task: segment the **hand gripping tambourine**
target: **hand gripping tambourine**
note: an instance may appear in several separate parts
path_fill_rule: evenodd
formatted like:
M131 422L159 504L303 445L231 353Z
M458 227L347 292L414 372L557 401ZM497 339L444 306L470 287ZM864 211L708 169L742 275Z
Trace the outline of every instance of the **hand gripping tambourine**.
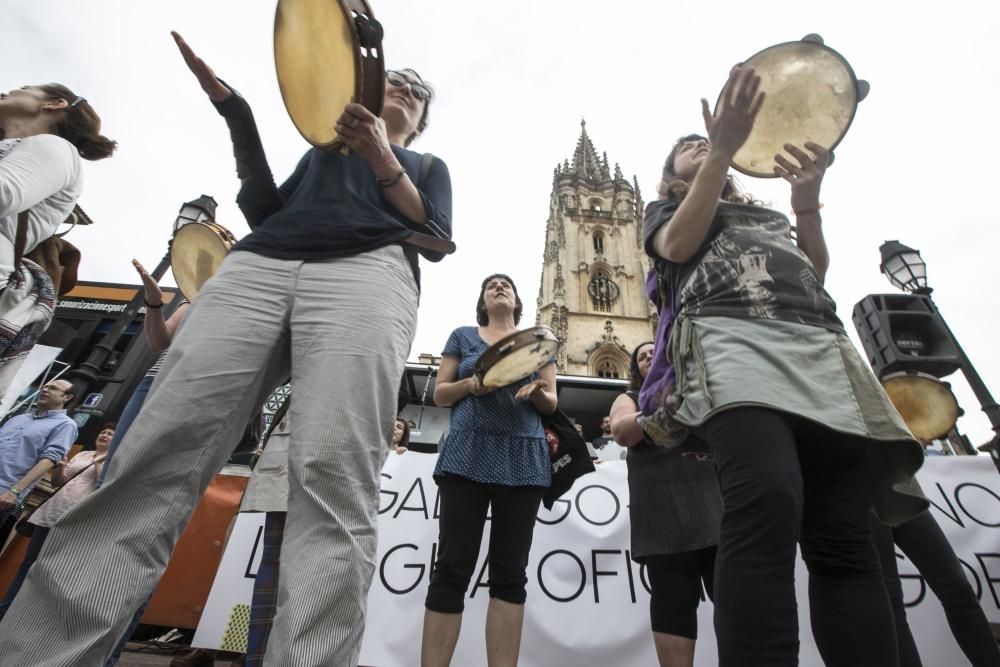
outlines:
M528 377L552 361L558 351L560 342L552 330L544 326L535 326L505 337L489 347L481 356L475 365L474 372L484 387L497 388L508 386Z
M929 441L945 436L955 425L962 412L948 384L930 375L913 371L890 374L881 380L887 394L913 435L921 441Z
M382 51L383 31L366 0L278 0L274 28L274 53L279 85L286 108L295 126L308 142L321 149L339 150L334 124L349 102L360 103L377 116L381 114L384 91L384 61Z
M777 44L760 51L741 64L745 67L752 67L761 78L760 90L767 94L747 140L733 158L732 167L752 177L776 178L774 156L783 152L783 146L787 143L800 147L811 141L829 150L831 163L834 149L844 137L852 122L859 102L868 94L870 87L866 81L857 79L851 66L841 54L825 45L820 35L810 34L800 41ZM720 93L716 108L723 99Z
M237 243L235 236L220 224L209 222L192 222L184 225L176 231L171 242L170 251L171 268L176 282L184 297L191 301L197 296L205 282L217 272L229 250Z

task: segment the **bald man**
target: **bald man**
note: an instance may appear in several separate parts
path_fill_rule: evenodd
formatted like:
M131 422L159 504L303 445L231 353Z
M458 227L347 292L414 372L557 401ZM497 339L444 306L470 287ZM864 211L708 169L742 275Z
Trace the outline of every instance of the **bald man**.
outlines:
M0 428L0 524L5 520L17 503L44 474L63 460L76 439L78 430L74 421L66 415L66 407L73 398L73 385L65 380L54 380L41 389L34 411L13 417Z

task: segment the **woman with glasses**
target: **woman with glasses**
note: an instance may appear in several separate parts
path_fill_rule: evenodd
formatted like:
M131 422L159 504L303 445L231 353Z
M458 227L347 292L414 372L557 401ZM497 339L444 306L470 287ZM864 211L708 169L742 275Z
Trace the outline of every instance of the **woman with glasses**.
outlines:
M545 489L551 484L551 466L540 414L551 414L557 407L555 363L546 364L539 372L512 385L500 388L483 386L473 371L477 361L489 347L517 330L523 308L512 279L496 273L484 279L476 309L478 326L464 326L453 331L445 346L434 390L434 404L451 407L450 427L434 472L440 495L438 551L426 597L421 654L421 667L445 667L450 666L461 628L465 594L476 566L488 511L490 515L489 561L489 599L485 632L487 663L492 667L514 667L518 661L526 595L526 570L537 512Z
M738 191L727 172L734 154L745 143L764 98L759 78L750 67L733 69L714 115L702 100L707 136L689 135L677 141L664 166L659 199L647 207L644 226L645 247L661 275L661 322L673 321L668 344L657 348L655 364L672 364L675 377L658 396L659 412L644 424L660 445L682 447L706 443L716 464L724 503L714 581L715 623L720 665L784 667L797 664L799 643L794 577L798 545L809 570L810 609L814 638L827 666L894 666L897 661L892 617L867 519L872 504L885 522L898 523L928 507L913 479L923 454L861 356L852 348L823 283L830 262L822 228L819 194L829 159L827 149L815 144L785 145L774 174L789 182L796 234L783 214L760 206Z
M97 160L111 156L116 144L100 134L100 118L88 102L61 84L23 86L0 95L0 397L4 394L26 356L51 321L55 298L53 280L40 265L25 257L53 235L60 224L68 219L82 191L83 177L80 159Z
M396 415L397 391L415 329L418 294L417 253L403 247L415 227L431 223L450 235L451 183L446 164L436 157L428 162L407 147L427 125L431 88L411 69L387 78L381 117L356 104L348 104L337 118L329 118L350 153L310 148L282 186L274 182L249 105L175 34L183 59L230 128L241 186L237 200L251 228L200 292L183 326L178 330L150 396L118 450L111 480L73 515L73 524L54 536L33 569L0 634L0 654L12 663L37 665L100 664L113 647L117 634L149 593L200 496L231 453L251 415L274 387L290 377L296 396L289 409L288 504L274 624L266 643L266 663L304 665L356 665L364 628L367 594L375 567L379 476ZM68 630L59 618L85 619ZM422 251L433 262L444 256Z

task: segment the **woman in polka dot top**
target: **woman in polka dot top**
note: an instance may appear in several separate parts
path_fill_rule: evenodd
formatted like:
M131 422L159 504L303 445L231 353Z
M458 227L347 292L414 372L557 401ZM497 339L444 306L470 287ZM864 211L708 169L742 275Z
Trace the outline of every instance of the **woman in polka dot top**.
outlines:
M427 593L421 657L422 667L449 666L459 634L465 594L477 562L488 510L492 516L488 550L490 598L486 623L486 646L489 665L517 665L525 600L526 570L535 520L544 489L550 485L552 468L539 414L551 414L557 407L554 363L518 383L498 389L484 387L472 371L486 348L516 331L523 307L511 278L496 273L484 279L477 306L477 326L460 327L451 334L444 348L433 400L439 406L452 406L450 429L434 471L440 494L438 556Z

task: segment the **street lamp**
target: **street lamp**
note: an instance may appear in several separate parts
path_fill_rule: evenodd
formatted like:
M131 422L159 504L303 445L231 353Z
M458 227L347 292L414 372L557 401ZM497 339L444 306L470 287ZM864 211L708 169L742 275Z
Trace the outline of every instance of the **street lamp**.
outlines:
M927 283L926 266L918 251L894 240L886 241L880 248L881 258L880 271L885 274L892 284L903 291L924 296L930 302L932 289ZM996 402L932 300L934 314L953 344L961 362L961 369L988 419L995 434L993 445L988 449L996 464L1000 469L1000 455L995 444L1000 440L1000 406Z
M214 221L217 204L213 197L204 194L199 197L183 204L174 223L173 229L175 233L181 227L187 224L198 222Z
M885 242L880 248L881 260L880 269L887 277L893 285L905 292L917 294L929 295L933 290L927 285L926 265L918 251L893 240Z
M67 377L73 381L77 396L84 397L91 386L99 382L122 381L101 374L117 343L142 306L146 295L141 285L134 296L99 343L95 345L87 359L77 368L69 372ZM211 196L203 195L182 205L173 224L174 234L181 227L187 224L214 220L217 203ZM170 266L170 247L168 243L167 252L150 274L153 279L158 282Z

